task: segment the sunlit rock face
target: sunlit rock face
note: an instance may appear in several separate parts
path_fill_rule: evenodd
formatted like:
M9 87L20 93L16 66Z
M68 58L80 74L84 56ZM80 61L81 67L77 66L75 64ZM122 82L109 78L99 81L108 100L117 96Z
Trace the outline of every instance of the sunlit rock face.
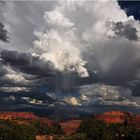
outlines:
M49 120L46 116L45 118L37 116L33 113L31 112L1 112L0 115L0 119L3 120L10 120L14 121L19 124L30 124L30 121L39 121L43 123L48 124L50 126L54 121L50 119Z
M102 120L107 123L124 123L126 119L127 120L128 119L129 120L131 118L132 114L127 112L116 111L112 111L110 112L106 112L100 115L97 115L97 119L98 118Z
M106 112L102 114L96 116L96 118L102 120L106 123L108 124L115 123L122 123L126 125L134 125L138 127L140 127L139 122L140 124L140 115L134 115L134 114L129 112L115 111L109 111L111 112Z

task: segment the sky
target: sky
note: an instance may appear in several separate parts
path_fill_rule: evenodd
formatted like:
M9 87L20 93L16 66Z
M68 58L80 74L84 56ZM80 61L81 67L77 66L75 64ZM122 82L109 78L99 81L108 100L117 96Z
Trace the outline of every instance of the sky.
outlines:
M40 115L46 115L57 118L66 117L73 115L78 116L95 112L96 113L112 110L117 110L130 111L134 113L140 113L140 19L139 12L140 2L108 0L103 1L67 0L65 1L1 1L0 4L0 111L31 111Z

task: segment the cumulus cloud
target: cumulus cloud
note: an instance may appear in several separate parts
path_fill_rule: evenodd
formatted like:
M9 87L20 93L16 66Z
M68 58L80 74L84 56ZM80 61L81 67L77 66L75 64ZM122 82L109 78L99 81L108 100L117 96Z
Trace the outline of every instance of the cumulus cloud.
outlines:
M74 72L78 73L80 77L87 77L88 75L88 73L85 67L86 61L82 60L82 55L81 57L80 51L76 45L78 45L78 43L76 40L76 38L74 30L74 23L70 22L68 18L64 17L63 12L62 14L59 10L55 9L54 11L45 13L44 18L46 22L47 25L45 26L50 26L50 29L43 33L38 33L39 36L38 37L39 39L34 42L35 49L39 49L40 53L41 51L40 58L42 61L47 62L49 61L53 63L55 68L63 72L67 71Z
M138 49L139 45L139 32L140 28L139 21L135 20L133 16L127 16L125 12L120 7L117 1L107 1L103 2L85 1L80 2L75 0L72 4L60 2L52 11L46 11L44 17L46 24L46 30L43 32L37 32L38 40L35 41L34 44L35 53L40 55L40 59L45 62L49 61L53 63L55 69L63 72L64 71L77 72L81 77L85 77L89 75L89 73L94 75L94 72L97 71L96 75L97 75L99 79L107 81L120 82L124 82L126 83L134 77L135 73L139 67L138 65L140 58L139 53L140 49Z

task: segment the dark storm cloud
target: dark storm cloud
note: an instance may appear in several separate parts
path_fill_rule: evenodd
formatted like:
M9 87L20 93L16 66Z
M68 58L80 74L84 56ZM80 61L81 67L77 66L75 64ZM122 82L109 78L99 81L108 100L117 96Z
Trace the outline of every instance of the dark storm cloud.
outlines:
M62 90L64 91L69 90L77 84L76 82L77 82L78 75L77 75L74 73L65 73L61 72L54 68L53 64L49 61L48 62L44 62L38 57L40 56L33 56L29 53L20 53L17 51L15 51L1 50L0 55L2 60L1 61L0 66L1 64L0 70L0 74L1 76L0 81L1 85L6 85L17 86L23 86L23 89L22 87L16 88L6 88L1 88L1 91L15 91L15 92L20 90L27 91L25 86L39 86L46 85L51 89L49 90L58 91Z
M0 91L11 91L26 90L26 87L24 89L24 86L31 86L35 85L33 86L43 83L39 80L45 75L46 75L41 69L38 65L36 66L30 62L31 58L27 56L31 56L28 54L24 54L26 53L21 54L15 51L1 51L0 56L1 54L0 69L0 82L1 86L9 86L7 85L11 86L11 88L9 87L9 89L5 87L6 88L0 88ZM39 71L40 71L42 72L42 74L38 72ZM42 81L44 81L44 78L42 78ZM12 88L13 85L13 90ZM23 89L22 87L23 85Z
M132 91L132 96L139 97L140 97L140 80L131 80L133 81L129 82L129 86Z
M56 70L53 66L51 62L46 63L40 60L38 56L33 56L29 53L19 53L18 51L14 51L2 50L0 54L1 54L1 58L2 60L1 64L0 73L1 77L8 74L11 70L7 71L8 70L4 67L7 66L9 67L13 70L17 72L13 74L23 78L22 79L20 83L17 79L13 83L13 79L10 81L9 79L1 78L1 82L0 83L3 84L7 83L17 85L38 85L45 84L43 85L50 84L47 86L50 86L51 90L55 90L59 92L62 91L66 92L64 91L70 90L77 85L80 85L91 84L95 82L104 82L108 84L127 85L129 81L133 80L134 77L136 72L139 67L139 59L135 58L135 52L140 52L131 47L130 46L127 52L128 55L124 55L126 52L126 48L123 49L119 57L113 61L115 62L111 64L110 63L108 71L104 71L104 70L100 64L109 59L111 59L112 58L106 54L111 53L109 49L105 47L99 54L95 52L94 59L93 66L96 62L97 71L99 72L95 73L90 70L90 66L86 66L89 72L89 77L85 78L81 78L77 75L74 73L60 72ZM105 54L103 58L102 59L95 56L97 55L101 56L103 52ZM118 53L115 50L111 54Z
M78 35L74 38L82 41L77 43L76 46L80 45L79 51L83 58L87 62L85 67L89 73L89 77L81 77L73 72L58 71L50 61L43 61L40 56L38 50L34 51L33 42L37 38L32 33L39 32L44 33L44 29L49 30L48 26L46 27L44 22L43 15L45 11L51 12L56 7L60 8L56 2L49 1L39 2L8 2L8 1L0 5L0 21L2 21L10 33L10 43L2 43L1 49L6 49L0 51L0 108L4 110L8 110L42 112L42 114L46 114L57 118L62 116L66 116L71 112L76 112L76 114L80 114L80 110L85 108L85 112L101 111L116 108L123 109L133 101L129 100L135 96L140 96L139 91L140 87L138 83L136 85L128 84L136 78L140 79L137 75L137 72L140 68L140 61L139 36L138 38L139 27L133 25L132 21L124 22L122 19L126 21L130 19L125 17L125 12L120 9L115 1L115 5L108 2L102 5L102 10L99 8L101 3L93 2L89 3L79 4L74 8L74 12L69 13L69 7L75 5L74 3L70 4L62 14L63 19L60 23L63 27L64 21L70 21L74 26ZM109 38L105 36L104 31L108 31L108 27L104 26L104 22L109 16L114 27L109 30L114 32L115 38ZM78 111L75 106L66 104L65 98L74 99L82 104L87 101L87 105L80 106ZM123 91L119 89L115 93L113 89L118 87L124 88ZM131 91L127 92L127 88L132 90L132 96L129 95ZM72 56L76 53L71 48ZM51 16L54 21L57 16ZM95 89L95 81L98 86ZM122 104L126 104L119 107L118 104ZM44 52L45 46L43 46L43 54ZM121 96L126 95L126 99ZM90 104L88 98L88 93L89 94ZM100 4L96 7L96 3ZM55 45L54 52L57 46ZM47 53L45 56L49 57ZM105 103L111 104L110 106ZM3 25L3 29L6 31ZM89 53L85 53L86 50ZM90 87L86 87L87 84ZM100 104L102 100L103 104ZM85 48L89 45L89 47ZM48 52L47 48L46 52ZM54 56L56 56L55 52Z
M75 85L75 83L85 84L94 82L95 81L107 81L114 83L116 82L121 83L121 81L125 81L127 83L132 78L134 73L138 66L138 60L135 60L135 51L129 47L123 46L118 46L112 43L112 48L107 43L106 47L102 48L100 52L96 52L95 48L95 54L90 55L98 55L93 58L87 58L88 56L85 55L86 58L90 60L87 61L88 69L90 73L90 77L86 78L80 78L72 74L64 74L56 70L51 62L48 61L47 63L40 60L38 56L33 56L29 53L19 53L18 51L23 49L24 47L29 49L27 44L25 43L29 42L30 46L34 38L31 34L32 34L33 30L29 30L29 28L32 29L32 27L37 26L37 28L43 25L43 19L42 17L45 10L51 11L53 7L57 3L46 2L42 3L36 2L28 2L30 3L22 2L17 2L9 4L9 6L13 4L12 10L5 17L10 19L11 16L16 17L17 21L21 21L10 24L12 28L13 32L13 38L16 34L16 39L21 44L16 43L17 51L9 51L5 50L1 52L1 57L4 64L9 65L14 69L16 69L22 73L34 75L36 76L35 78L39 80L39 83L43 83L53 81L57 87L65 87L64 90ZM120 36L124 36L128 39L138 41L137 31L135 28L128 24L127 25L122 22L113 22L114 27L113 29L116 35ZM97 69L98 73L94 73L94 65L97 65ZM93 24L92 18L89 17L87 21ZM77 28L80 29L83 23L85 26L85 22L79 22L81 26ZM104 66L109 68L108 70L104 71ZM117 58L114 60L112 60L114 58L114 54ZM82 6L80 13L84 8ZM27 80L28 76L24 75ZM10 23L10 20L6 22ZM21 38L23 41L19 41ZM111 59L112 63L109 63ZM77 17L76 19L75 23L77 21ZM37 25L32 25L37 23ZM92 51L88 50L90 53ZM102 66L103 62L105 64ZM78 11L79 13L79 8ZM22 14L22 19L21 17ZM87 17L89 16L84 16Z
M5 42L9 42L9 40L8 33L3 24L3 23L0 22L0 40Z
M19 53L18 51L14 51L2 50L0 54L1 54L1 58L3 61L3 63L6 63L24 72L29 74L33 74L41 76L50 75L55 73L56 71L54 69L53 64L49 61L46 63L44 63L44 62L40 60L38 56L33 56L29 53Z
M131 26L133 25L127 24L126 25L122 22L115 22L117 23L114 22L112 23L114 27L113 30L115 34L119 36L123 36L130 40L138 41L137 40L139 39L137 35L137 31L138 32L136 28L134 27Z
M112 43L111 45L109 44L102 46L101 50L97 45L97 48L94 49L94 55L91 56L89 53L84 57L89 56L90 58L90 60L87 59L89 63L87 63L87 67L89 72L90 72L90 77L91 81L101 82L105 82L109 84L113 84L126 85L132 80L133 80L136 78L138 78L137 74L140 67L140 52L139 48L134 46L130 44L125 44L125 45L122 43L115 45L117 44Z

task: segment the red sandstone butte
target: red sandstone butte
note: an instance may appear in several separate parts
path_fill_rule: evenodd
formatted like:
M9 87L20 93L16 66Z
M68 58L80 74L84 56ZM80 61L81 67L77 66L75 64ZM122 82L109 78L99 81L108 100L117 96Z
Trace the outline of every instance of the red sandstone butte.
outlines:
M128 112L114 111L109 111L111 112L106 112L102 114L98 115L96 115L96 118L102 120L106 123L121 123L125 122L125 120L129 121L130 123L130 119L134 116L132 114Z

